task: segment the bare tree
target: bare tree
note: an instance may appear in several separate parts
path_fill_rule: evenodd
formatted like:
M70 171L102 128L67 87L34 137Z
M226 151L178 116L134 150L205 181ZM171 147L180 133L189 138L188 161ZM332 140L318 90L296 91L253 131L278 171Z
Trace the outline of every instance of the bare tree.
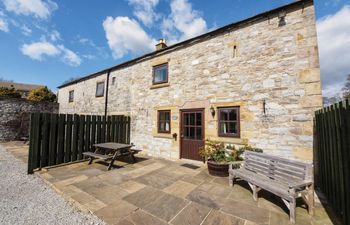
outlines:
M63 85L69 83L80 78L79 76L75 76L77 77L72 77L66 80L61 84Z

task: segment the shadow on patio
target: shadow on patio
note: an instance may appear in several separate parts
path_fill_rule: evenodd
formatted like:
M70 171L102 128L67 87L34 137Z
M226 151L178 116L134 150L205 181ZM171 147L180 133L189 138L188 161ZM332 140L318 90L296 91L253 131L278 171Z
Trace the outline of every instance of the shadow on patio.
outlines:
M281 200L268 192L261 191L257 203L253 201L251 191L245 182L239 182L232 187L228 186L228 178L219 178L210 176L203 164L197 164L192 168L182 161L170 161L162 159L144 157L139 159L137 163L131 164L128 160L115 162L116 167L107 172L106 164L97 162L90 165L84 162L43 170L36 173L38 174L69 201L74 202L81 210L90 211L109 224L150 224L154 225L161 224L172 224L176 225L191 224L289 224L288 211ZM315 217L310 217L301 201L297 208L296 224L333 224L322 204L316 201ZM8 143L3 145L17 157L20 156L24 159L26 148L16 143Z

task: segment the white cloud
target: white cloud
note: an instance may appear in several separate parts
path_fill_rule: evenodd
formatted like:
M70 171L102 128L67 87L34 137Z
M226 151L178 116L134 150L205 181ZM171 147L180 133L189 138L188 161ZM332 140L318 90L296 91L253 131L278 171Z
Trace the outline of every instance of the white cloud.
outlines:
M4 32L9 32L9 28L7 20L5 18L1 18L0 16L0 30Z
M137 18L139 20L145 25L149 27L150 26L161 17L155 12L155 7L158 5L159 1L160 0L128 0L129 4L134 7L134 14Z
M75 67L80 65L82 61L80 57L77 54L70 50L66 48L62 45L59 45L58 47L62 52L62 58L63 62L64 62L69 65Z
M112 50L113 56L116 59L118 59L129 53L134 53L138 54L154 50L154 44L157 42L149 36L147 34L142 28L136 20L130 19L127 17L117 17L114 19L111 17L107 17L103 23L104 28L110 49Z
M324 5L327 6L337 6L340 2L342 0L327 0L329 1L325 1Z
M168 18L164 19L162 25L162 34L171 42L175 42L191 38L204 33L208 31L207 25L205 20L201 17L200 12L192 9L192 5L186 0L172 0L170 5L171 9L171 13Z
M88 46L94 49L94 55L91 54L85 54L81 56L84 57L84 58L92 60L97 58L95 55L98 55L100 59L102 56L102 58L107 59L109 56L105 49L106 48L101 47L97 45L96 45L94 41L90 39L82 37L78 37L78 42L83 45ZM85 49L87 49L86 47Z
M24 44L21 48L22 53L25 55L26 55L35 60L39 60L39 61L43 60L43 56L45 55L50 56L56 56L60 54L60 50L55 46L52 44L48 42L34 42L36 43L28 44Z
M38 18L45 19L46 19L50 16L52 12L58 8L58 5L54 2L50 0L3 0L6 10L13 12L16 14L28 15L32 15Z
M0 9L0 31L7 32L9 32L9 24L6 18L6 16Z
M317 25L318 38L320 58L321 75L323 86L323 92L325 96L330 97L340 92L340 90L345 81L348 74L350 74L350 25L350 6L346 6L336 13L337 14L327 16L318 20Z
M78 66L80 65L82 61L80 57L75 53L69 49L68 49L62 45L57 46L49 42L45 41L39 41L41 42L36 42L29 44L24 44L20 49L23 54L28 56L33 59L36 60L42 61L43 60L45 56L54 57L61 57L61 60L65 63L71 66Z
M32 30L25 25L23 25L19 28L21 28L23 34L27 36L31 35L32 34Z
M60 34L57 30L53 30L49 35L49 38L52 39L50 40L54 42L58 40L62 40Z

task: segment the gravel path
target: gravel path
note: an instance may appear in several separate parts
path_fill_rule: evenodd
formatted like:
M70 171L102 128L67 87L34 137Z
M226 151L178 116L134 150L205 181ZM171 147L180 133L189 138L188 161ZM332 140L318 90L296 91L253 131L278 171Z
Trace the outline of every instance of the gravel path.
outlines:
M67 224L71 225L78 224L87 224L91 225L96 224L105 224L95 216L90 214L86 214L81 212L67 202L58 194L46 184L40 178L35 175L26 175L26 164L19 160L9 153L0 144L0 224L7 225L15 225L19 224L34 225L38 225L57 224L62 225Z

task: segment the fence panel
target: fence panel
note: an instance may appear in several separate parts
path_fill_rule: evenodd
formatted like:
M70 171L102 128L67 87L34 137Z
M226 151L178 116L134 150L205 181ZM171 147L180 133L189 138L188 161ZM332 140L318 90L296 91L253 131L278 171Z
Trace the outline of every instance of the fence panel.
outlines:
M130 143L130 118L126 116L98 116L94 115L90 116L81 115L61 114L33 113L31 115L30 138L28 164L28 174L33 173L33 170L42 168L48 166L77 161L83 159L83 152L92 150L93 144L109 141L124 143Z
M350 224L350 220L349 216L350 212L350 176L349 172L350 154L350 104L348 99L346 102L341 102L324 108L315 112L315 117L316 139L319 173L319 184L335 212L342 218L344 224Z

